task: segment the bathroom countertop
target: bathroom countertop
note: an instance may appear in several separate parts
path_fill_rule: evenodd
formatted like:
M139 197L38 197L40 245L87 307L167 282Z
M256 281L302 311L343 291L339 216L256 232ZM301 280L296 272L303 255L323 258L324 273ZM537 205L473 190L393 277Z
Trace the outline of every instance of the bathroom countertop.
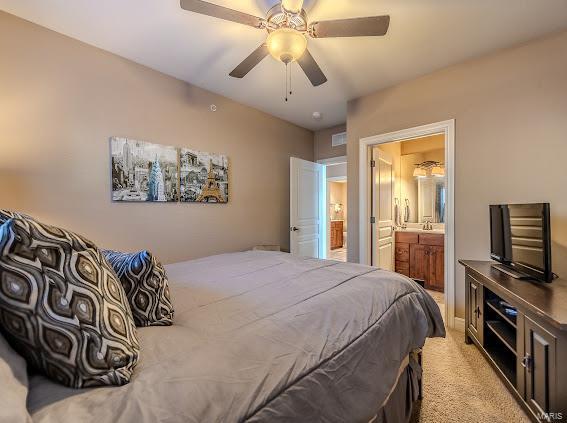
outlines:
M442 229L438 229L426 230L419 228L408 228L404 229L398 228L397 227L396 232L400 232L419 233L442 234L444 234L446 230Z

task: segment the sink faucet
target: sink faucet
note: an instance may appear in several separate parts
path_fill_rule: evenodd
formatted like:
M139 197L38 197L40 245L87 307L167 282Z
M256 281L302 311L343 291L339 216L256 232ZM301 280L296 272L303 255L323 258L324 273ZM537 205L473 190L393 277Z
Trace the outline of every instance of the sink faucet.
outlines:
M433 226L430 219L426 219L426 220L423 226L423 230L433 230Z

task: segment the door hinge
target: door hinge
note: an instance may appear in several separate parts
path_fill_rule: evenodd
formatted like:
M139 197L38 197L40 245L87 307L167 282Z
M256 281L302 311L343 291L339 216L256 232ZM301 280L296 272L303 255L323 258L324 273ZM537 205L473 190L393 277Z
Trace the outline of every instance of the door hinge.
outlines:
M370 163L370 167L372 168L376 167L376 162L375 160L371 160Z
M371 217L370 219L370 223L373 224L377 223L376 222L376 218L375 217Z

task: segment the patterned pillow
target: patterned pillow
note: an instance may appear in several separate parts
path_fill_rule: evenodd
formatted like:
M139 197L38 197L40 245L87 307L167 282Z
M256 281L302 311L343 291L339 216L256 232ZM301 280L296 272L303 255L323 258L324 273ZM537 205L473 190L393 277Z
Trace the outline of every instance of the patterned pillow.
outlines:
M101 385L122 385L128 383L138 359L139 345L133 320L124 291L114 272L94 244L80 236L65 230L42 224L35 220L16 218L6 221L0 228L0 329L12 347L24 357L30 365L53 380L70 387L77 388Z
M5 210L0 210L0 225L5 223L8 220L15 218L27 219L31 219L33 220L31 217L26 215L22 213Z
M172 324L174 311L171 303L167 277L163 266L149 251L143 251L131 254L107 250L103 252L108 262L112 265L124 288L137 326L163 326Z

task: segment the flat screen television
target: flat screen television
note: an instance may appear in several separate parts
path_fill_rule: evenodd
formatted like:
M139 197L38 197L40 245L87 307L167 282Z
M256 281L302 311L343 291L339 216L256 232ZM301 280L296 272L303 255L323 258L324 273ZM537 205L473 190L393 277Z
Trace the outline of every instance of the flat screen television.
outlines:
M551 265L551 240L550 217L550 203L538 203L536 204L524 204L490 205L491 258L503 264L522 278L530 278L546 282L551 282L554 276Z

